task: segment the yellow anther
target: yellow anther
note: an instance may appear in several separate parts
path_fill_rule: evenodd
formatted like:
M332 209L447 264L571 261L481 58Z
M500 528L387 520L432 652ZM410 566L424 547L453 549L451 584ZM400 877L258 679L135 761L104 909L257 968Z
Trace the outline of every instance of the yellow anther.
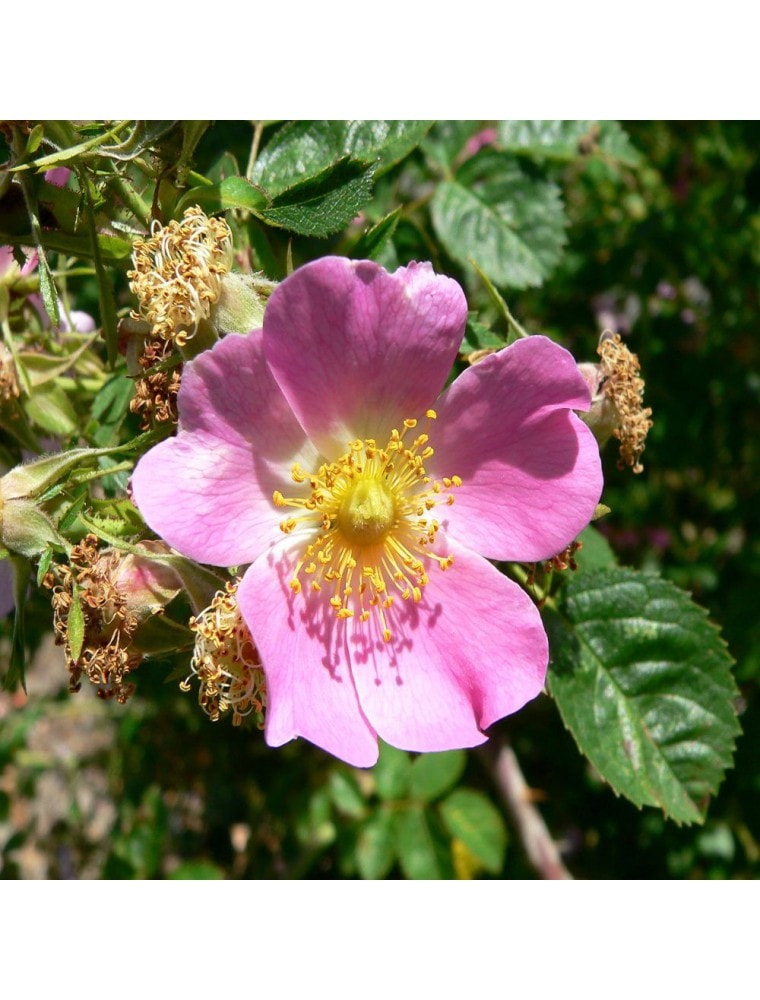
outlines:
M354 617L362 623L375 618L384 641L391 641L393 608L399 599L420 602L429 579L425 568L431 558L444 570L454 563L451 556L438 556L433 549L439 524L431 515L437 503L452 503L453 497L442 491L461 484L459 477L435 480L426 473L425 462L435 453L427 433L420 432L411 443L403 439L419 422L410 418L391 431L384 447L378 448L375 438L349 441L345 454L335 461L324 464L309 475L295 462L290 469L293 481L309 485L308 496L288 497L277 491L272 494L275 507L295 507L299 514L280 523L286 533L298 527L306 536L290 587L296 593L302 592L299 580L308 579L313 594L328 590L327 602L339 621ZM425 412L429 420L437 419L434 409Z
M451 476L451 481L455 487L461 487L463 482L461 478L457 475Z
M300 581L296 578L291 580L289 585L292 591L297 594L301 593L302 588Z

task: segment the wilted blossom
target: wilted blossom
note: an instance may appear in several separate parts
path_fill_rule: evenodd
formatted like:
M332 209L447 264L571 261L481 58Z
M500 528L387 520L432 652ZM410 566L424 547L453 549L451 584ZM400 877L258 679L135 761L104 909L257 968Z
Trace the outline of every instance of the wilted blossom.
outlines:
M275 747L300 735L358 767L376 762L378 736L403 750L432 751L481 744L487 727L539 694L549 655L541 619L530 597L487 560L538 561L562 551L591 519L602 488L596 440L572 411L589 407L589 392L570 354L544 337L527 338L473 366L443 390L462 339L468 307L458 283L434 274L429 264L414 264L390 274L374 263L327 257L302 267L280 285L268 302L262 331L226 337L186 366L179 398L179 432L143 456L133 475L134 497L149 525L179 551L196 560L222 566L247 566L236 595L266 672L266 740Z

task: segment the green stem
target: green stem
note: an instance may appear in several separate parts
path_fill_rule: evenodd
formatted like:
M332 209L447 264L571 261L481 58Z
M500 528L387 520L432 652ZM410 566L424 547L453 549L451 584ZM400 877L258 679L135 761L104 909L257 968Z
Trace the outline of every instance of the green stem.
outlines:
M112 167L113 173L108 183L114 190L123 203L132 213L139 222L147 229L150 227L151 213L150 207L137 192L132 185L116 168Z

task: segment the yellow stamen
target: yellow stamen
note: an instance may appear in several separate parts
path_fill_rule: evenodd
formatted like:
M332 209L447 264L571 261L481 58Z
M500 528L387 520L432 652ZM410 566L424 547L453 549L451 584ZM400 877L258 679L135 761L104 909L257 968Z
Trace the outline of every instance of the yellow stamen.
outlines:
M429 579L425 564L432 559L443 571L453 566L453 556L436 554L433 550L440 523L429 515L438 504L450 505L455 499L450 490L463 484L457 475L438 481L427 475L424 463L435 454L427 433L420 433L408 444L405 436L417 427L418 420L409 419L391 433L384 448L371 438L349 441L345 455L308 475L295 463L290 472L294 483L308 483L309 494L301 497L287 497L275 490L273 504L299 509L300 513L279 523L283 533L310 532L289 584L295 594L301 593L301 574L308 576L312 593L320 593L324 584L328 585L327 602L339 620L355 617L363 624L375 616L383 642L392 641L392 630L388 618L396 598L419 602ZM436 412L428 409L426 419L436 420Z

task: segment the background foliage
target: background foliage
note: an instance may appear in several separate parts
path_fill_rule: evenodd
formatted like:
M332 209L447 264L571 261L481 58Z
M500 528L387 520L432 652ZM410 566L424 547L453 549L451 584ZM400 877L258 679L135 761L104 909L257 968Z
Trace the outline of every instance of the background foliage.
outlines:
M51 645L49 596L33 587L26 605L27 688L0 693L0 871L4 877L346 878L533 877L516 820L504 802L497 764L499 748L511 746L570 872L584 878L755 877L760 866L758 543L758 266L760 255L760 127L755 123L459 122L245 122L9 123L0 157L0 245L40 248L40 266L30 282L50 314L75 306L96 316L103 333L92 343L82 337L28 338L21 362L32 383L21 399L22 422L3 421L2 459L7 468L48 434L66 447L123 445L137 434L117 336L117 321L135 307L126 279L132 240L156 217L166 222L193 204L228 215L240 264L277 281L296 265L328 253L375 258L389 268L420 258L463 282L473 311L462 353L505 344L519 327L549 334L583 360L593 360L600 329L617 328L640 358L655 419L639 477L618 469L611 448L605 452L607 517L585 539L577 572L556 573L545 615L553 650L549 693L494 728L488 750L416 756L386 747L372 772L355 771L302 742L272 752L256 731L209 722L175 681L185 676L188 651L155 657L139 668L137 692L125 707L97 700L89 689L70 697L60 651ZM68 483L59 524L76 535L88 498L85 486ZM46 179L45 171L66 166L76 175L63 189ZM12 615L0 625L5 665L11 653ZM119 497L129 473L117 470L103 484ZM714 625L719 622L736 666L732 680L730 659Z

